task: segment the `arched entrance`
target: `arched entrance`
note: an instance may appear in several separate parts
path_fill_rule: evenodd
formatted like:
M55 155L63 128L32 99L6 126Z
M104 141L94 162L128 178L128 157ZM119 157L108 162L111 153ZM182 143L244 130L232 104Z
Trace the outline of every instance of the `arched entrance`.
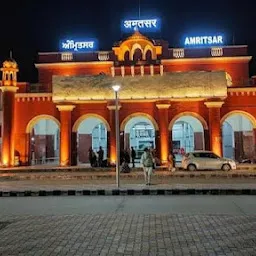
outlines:
M172 147L173 152L175 155L176 161L179 162L182 160L182 156L186 153L196 150L204 150L205 148L204 135L204 129L205 129L202 123L197 117L187 114L182 115L178 116L175 118L171 129ZM204 122L204 125L206 125L206 122Z
M240 162L246 161L249 162L254 162L256 158L255 155L255 138L253 129L255 124L253 117L246 113L238 112L231 112L222 118L222 138L223 156L227 158L231 158Z
M157 124L153 118L145 114L136 113L128 117L122 122L120 131L123 133L124 137L124 147L123 145L124 150L128 150L128 151L133 147L136 153L136 162L139 162L139 158L140 159L143 152L146 147L149 148L155 149L156 147L156 139L155 141L156 134L156 130L158 130Z
M60 128L59 130L60 125L57 119L53 117L44 115L43 116L39 116L31 120L27 127L27 133L29 133L30 143L29 142L30 148L29 150L30 154L30 161L31 165L45 165L49 164L58 165L59 163L59 158L60 152L59 148L60 140Z
M77 148L77 164L88 164L89 162L88 152L90 148L95 152L97 157L97 152L99 151L100 147L104 150L104 160L106 160L108 155L107 140L107 131L110 129L105 119L99 116L95 115L86 115L79 118L75 124L73 128L73 132L76 132Z

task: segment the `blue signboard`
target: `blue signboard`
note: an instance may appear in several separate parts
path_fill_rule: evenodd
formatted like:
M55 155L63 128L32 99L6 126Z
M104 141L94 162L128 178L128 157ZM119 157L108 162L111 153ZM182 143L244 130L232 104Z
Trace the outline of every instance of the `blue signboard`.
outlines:
M60 43L60 51L65 52L84 52L93 51L97 50L98 46L97 40L94 39L90 40L82 40L68 39L66 40L61 40Z
M155 19L137 19L123 20L121 24L121 28L122 32L126 33L130 33L136 30L140 31L141 32L159 32L161 29L161 20L157 18L153 18Z
M223 45L224 43L224 37L221 35L212 35L210 36L200 36L186 37L184 43L185 46L204 46L219 45Z

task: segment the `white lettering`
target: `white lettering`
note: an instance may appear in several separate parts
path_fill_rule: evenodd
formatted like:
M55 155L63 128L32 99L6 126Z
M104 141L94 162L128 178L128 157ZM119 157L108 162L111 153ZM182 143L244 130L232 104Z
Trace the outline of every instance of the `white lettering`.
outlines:
M200 37L196 37L196 44L201 44L201 42Z
M223 44L223 37L221 36L198 36L194 37L186 37L185 40L184 44L187 45L204 45L219 44Z
M218 36L218 42L219 44L223 44L223 37L222 36Z
M213 36L213 44L217 44L218 43L217 38L216 36Z
M157 28L158 24L157 25L158 19L146 19L144 20L125 20L123 24L124 27L128 29L133 28L133 29L138 27L141 28L145 28L143 27L149 28L153 28L151 27Z
M74 40L66 40L66 42L62 42L61 47L62 49L69 50L78 51L82 49L93 49L94 47L95 42L93 41L79 41L75 42Z
M132 25L130 20L126 20L125 22L124 20L124 27L127 28L131 28L131 24Z
M186 37L185 40L185 45L190 45L190 41L188 37Z

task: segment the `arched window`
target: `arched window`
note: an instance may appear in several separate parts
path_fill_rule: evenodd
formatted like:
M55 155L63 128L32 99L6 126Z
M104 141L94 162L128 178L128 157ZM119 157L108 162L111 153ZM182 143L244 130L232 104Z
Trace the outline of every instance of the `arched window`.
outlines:
M151 50L147 50L145 58L146 58L146 61L151 61L152 59L152 54Z
M129 61L129 51L126 51L124 55L124 61Z
M142 51L138 48L134 51L133 60L137 62L137 61L142 60Z

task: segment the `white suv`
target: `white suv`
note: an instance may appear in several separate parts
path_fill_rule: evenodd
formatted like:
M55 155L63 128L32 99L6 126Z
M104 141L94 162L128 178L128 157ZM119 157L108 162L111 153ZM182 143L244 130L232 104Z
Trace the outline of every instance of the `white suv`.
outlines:
M235 170L236 168L236 164L234 160L220 157L218 156L214 153L210 151L196 151L188 153L184 156L183 155L182 164L182 168L190 171L203 170L203 169L208 170L212 169L219 170L221 169L225 171Z

